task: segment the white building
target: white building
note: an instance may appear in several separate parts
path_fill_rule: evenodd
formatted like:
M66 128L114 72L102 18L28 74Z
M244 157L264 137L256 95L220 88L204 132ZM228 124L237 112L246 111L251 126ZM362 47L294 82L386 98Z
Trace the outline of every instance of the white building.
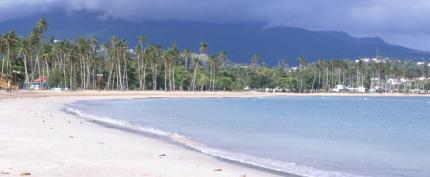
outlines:
M424 65L426 63L424 62L417 62L416 64L419 66Z
M337 85L331 90L334 92L342 92L347 90L347 87L343 85Z
M358 93L365 93L366 92L366 88L361 86L362 87L358 87L357 90Z
M361 61L364 63L369 63L370 62L370 58L362 58L358 60L355 60L356 63L359 63Z

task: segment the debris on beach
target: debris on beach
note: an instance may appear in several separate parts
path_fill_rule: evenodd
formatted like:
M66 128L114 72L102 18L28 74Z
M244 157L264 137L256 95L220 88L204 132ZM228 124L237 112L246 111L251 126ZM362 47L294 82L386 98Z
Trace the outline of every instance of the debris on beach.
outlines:
M30 176L32 174L29 172L24 172L19 175L21 176Z
M214 169L214 171L223 171L223 169Z
M166 154L162 154L158 155L160 158L162 158L166 156Z
M8 174L11 174L9 172L1 171L2 176L3 175Z
M240 177L247 177L247 175L243 174L245 175L241 175Z
M73 136L68 136L73 139L75 137Z

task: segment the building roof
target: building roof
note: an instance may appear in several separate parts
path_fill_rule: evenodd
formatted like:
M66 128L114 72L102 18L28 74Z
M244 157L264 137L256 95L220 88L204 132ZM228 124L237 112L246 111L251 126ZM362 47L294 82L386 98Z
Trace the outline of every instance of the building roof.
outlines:
M47 82L48 80L48 76L40 76L40 77L32 81L33 82Z

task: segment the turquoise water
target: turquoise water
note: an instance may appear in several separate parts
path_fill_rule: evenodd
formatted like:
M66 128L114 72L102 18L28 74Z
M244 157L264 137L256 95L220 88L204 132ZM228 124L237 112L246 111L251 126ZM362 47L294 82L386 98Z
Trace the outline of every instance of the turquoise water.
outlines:
M202 98L194 99L187 98L169 99L149 99L94 101L82 101L70 105L65 109L86 118L167 138L171 140L185 145L207 154L274 170L305 176L336 176L415 177L430 177L430 98L420 97L273 97L271 98L239 98L211 99Z

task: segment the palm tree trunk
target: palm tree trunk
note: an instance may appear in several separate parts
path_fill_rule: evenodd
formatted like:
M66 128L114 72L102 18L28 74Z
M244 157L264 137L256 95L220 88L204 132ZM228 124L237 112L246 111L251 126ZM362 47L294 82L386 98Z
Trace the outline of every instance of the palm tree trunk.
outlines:
M197 61L195 64L193 72L192 83L192 90L195 91L196 83L196 79L197 71L199 64L200 60L198 58Z
M164 68L164 90L167 91L167 73L168 75L167 70L167 65L165 61Z
M25 79L24 84L26 89L27 88L29 87L28 83L29 85L29 78L27 66L27 58L25 54L23 52L24 64Z
M69 82L69 86L71 91L73 88L73 84L72 86L73 81L72 83L73 73L73 63L74 62L70 61L70 73L69 76L70 74Z
M143 90L142 79L141 67L141 63L140 63L141 61L139 53L137 53L137 60L138 74L139 86L139 90Z
M141 85L143 85L142 89L145 90L146 90L146 64L144 61L143 66L143 84Z
M314 88L316 79L316 71L314 71L314 73L312 85L311 92L314 92Z
M172 77L173 81L172 80L173 86L173 91L177 90L176 89L175 78L175 67L173 67L172 72L173 73Z
M3 57L2 61L2 65L1 69L0 80L4 79L3 78L4 70L5 59Z

